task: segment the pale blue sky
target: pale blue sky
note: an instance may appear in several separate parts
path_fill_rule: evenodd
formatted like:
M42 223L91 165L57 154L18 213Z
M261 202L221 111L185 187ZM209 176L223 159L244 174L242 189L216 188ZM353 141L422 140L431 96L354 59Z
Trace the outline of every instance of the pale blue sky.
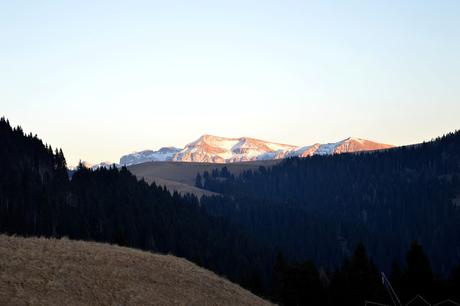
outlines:
M132 151L171 145L182 146L204 133L225 136L247 136L298 145L335 141L352 136L400 145L425 140L460 128L460 1L155 1L0 1L0 114L38 135L53 146L62 147L71 166L80 159L96 162L104 160L117 161L121 155Z

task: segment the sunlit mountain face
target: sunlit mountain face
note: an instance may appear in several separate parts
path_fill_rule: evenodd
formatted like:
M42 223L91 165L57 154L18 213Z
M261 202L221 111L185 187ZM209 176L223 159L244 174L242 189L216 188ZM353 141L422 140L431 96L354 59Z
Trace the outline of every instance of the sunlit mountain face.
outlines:
M182 150L174 147L164 147L157 151L148 150L132 153L121 157L120 164L125 165L130 165L153 161L203 162L210 163L226 163L250 161L279 159L291 157L306 157L314 155L328 155L353 152L378 150L387 149L393 147L392 145L384 144L358 138L350 137L337 142L321 144L317 143L312 145L300 146L276 143L247 137L231 138L208 135L203 135L196 140L186 145Z

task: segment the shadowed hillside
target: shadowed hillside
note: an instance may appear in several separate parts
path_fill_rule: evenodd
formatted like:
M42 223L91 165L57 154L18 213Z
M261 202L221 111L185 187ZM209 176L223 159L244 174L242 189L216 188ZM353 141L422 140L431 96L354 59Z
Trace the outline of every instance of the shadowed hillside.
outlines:
M457 262L460 251L460 210L458 204L460 192L460 131L421 144L368 153L344 154L287 159L276 165L238 174L227 171L214 171L209 174L203 173L202 187L225 196L201 198L202 205L212 214L224 217L240 228L270 244L278 246L290 257L296 260L308 258L325 265L337 265L351 252L350 247L362 241L383 271L388 271L393 257L402 260L406 246L415 240L424 246L437 272L446 275Z
M0 240L0 305L88 305L92 304L109 305L270 305L267 302L225 279L219 277L213 273L183 259L168 255L160 255L112 245L63 239L22 238L1 235Z
M201 189L196 187L196 177L198 173L202 173L206 171L211 172L215 169L221 169L225 167L233 173L238 174L248 170L256 170L261 166L269 167L278 164L281 160L268 160L266 161L254 161L222 164L210 163L184 162L150 162L129 166L128 170L140 179L142 178L149 183L155 182L157 185L166 186L169 190L176 191L182 194L191 193L199 197L203 195L213 195L217 194L207 190Z

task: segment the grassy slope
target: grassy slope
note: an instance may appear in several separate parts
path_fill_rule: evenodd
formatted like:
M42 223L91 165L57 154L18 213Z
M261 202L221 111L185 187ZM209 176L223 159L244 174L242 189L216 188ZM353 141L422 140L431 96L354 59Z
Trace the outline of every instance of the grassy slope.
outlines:
M202 173L207 170L210 174L213 169L220 169L226 166L231 173L238 174L246 170L255 170L260 166L264 166L268 167L280 162L280 160L271 160L269 161L260 161L222 164L210 163L180 162L150 162L129 166L128 169L139 178L143 178L150 183L155 181L158 185L166 186L169 190L175 190L181 193L185 193L189 192L200 196L204 194L208 195L212 194L211 192L194 187L197 173Z
M183 259L168 255L159 255L132 249L110 245L90 242L36 238L23 238L0 235L0 305L176 305L268 305L269 303L234 284L218 276Z

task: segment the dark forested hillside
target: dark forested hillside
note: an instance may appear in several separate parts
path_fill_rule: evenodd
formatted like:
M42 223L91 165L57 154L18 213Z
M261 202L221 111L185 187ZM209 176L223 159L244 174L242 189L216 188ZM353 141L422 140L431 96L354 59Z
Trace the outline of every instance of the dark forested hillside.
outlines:
M206 189L224 194L224 198L218 197L204 197L202 203L210 213L226 218L264 241L285 251L286 257L297 260L311 259L319 264L330 267L338 265L359 241L363 242L378 265L384 270L388 270L394 257L401 261L408 245L414 240L420 241L428 254L437 273L447 274L460 258L460 132L456 132L427 143L371 153L343 154L332 156L315 156L303 159L289 159L270 168L261 168L257 171L248 171L235 177L225 169L202 174L200 182Z
M0 231L24 235L29 234L51 234L55 229L53 215L57 213L62 205L61 204L67 200L69 184L65 160L62 151L53 151L50 146L44 145L42 141L35 136L25 135L20 127L13 129L3 117L0 122Z
M256 272L267 271L270 263L270 253L266 252L253 241L221 219L210 216L199 207L196 197L188 196L171 195L166 189L137 180L126 168L101 169L94 171L81 167L73 174L72 181L68 178L65 159L61 150L54 151L35 136L24 134L21 128L12 128L6 119L0 119L0 233L14 234L26 236L68 237L72 239L80 239L106 242L181 256L250 287L249 278Z

